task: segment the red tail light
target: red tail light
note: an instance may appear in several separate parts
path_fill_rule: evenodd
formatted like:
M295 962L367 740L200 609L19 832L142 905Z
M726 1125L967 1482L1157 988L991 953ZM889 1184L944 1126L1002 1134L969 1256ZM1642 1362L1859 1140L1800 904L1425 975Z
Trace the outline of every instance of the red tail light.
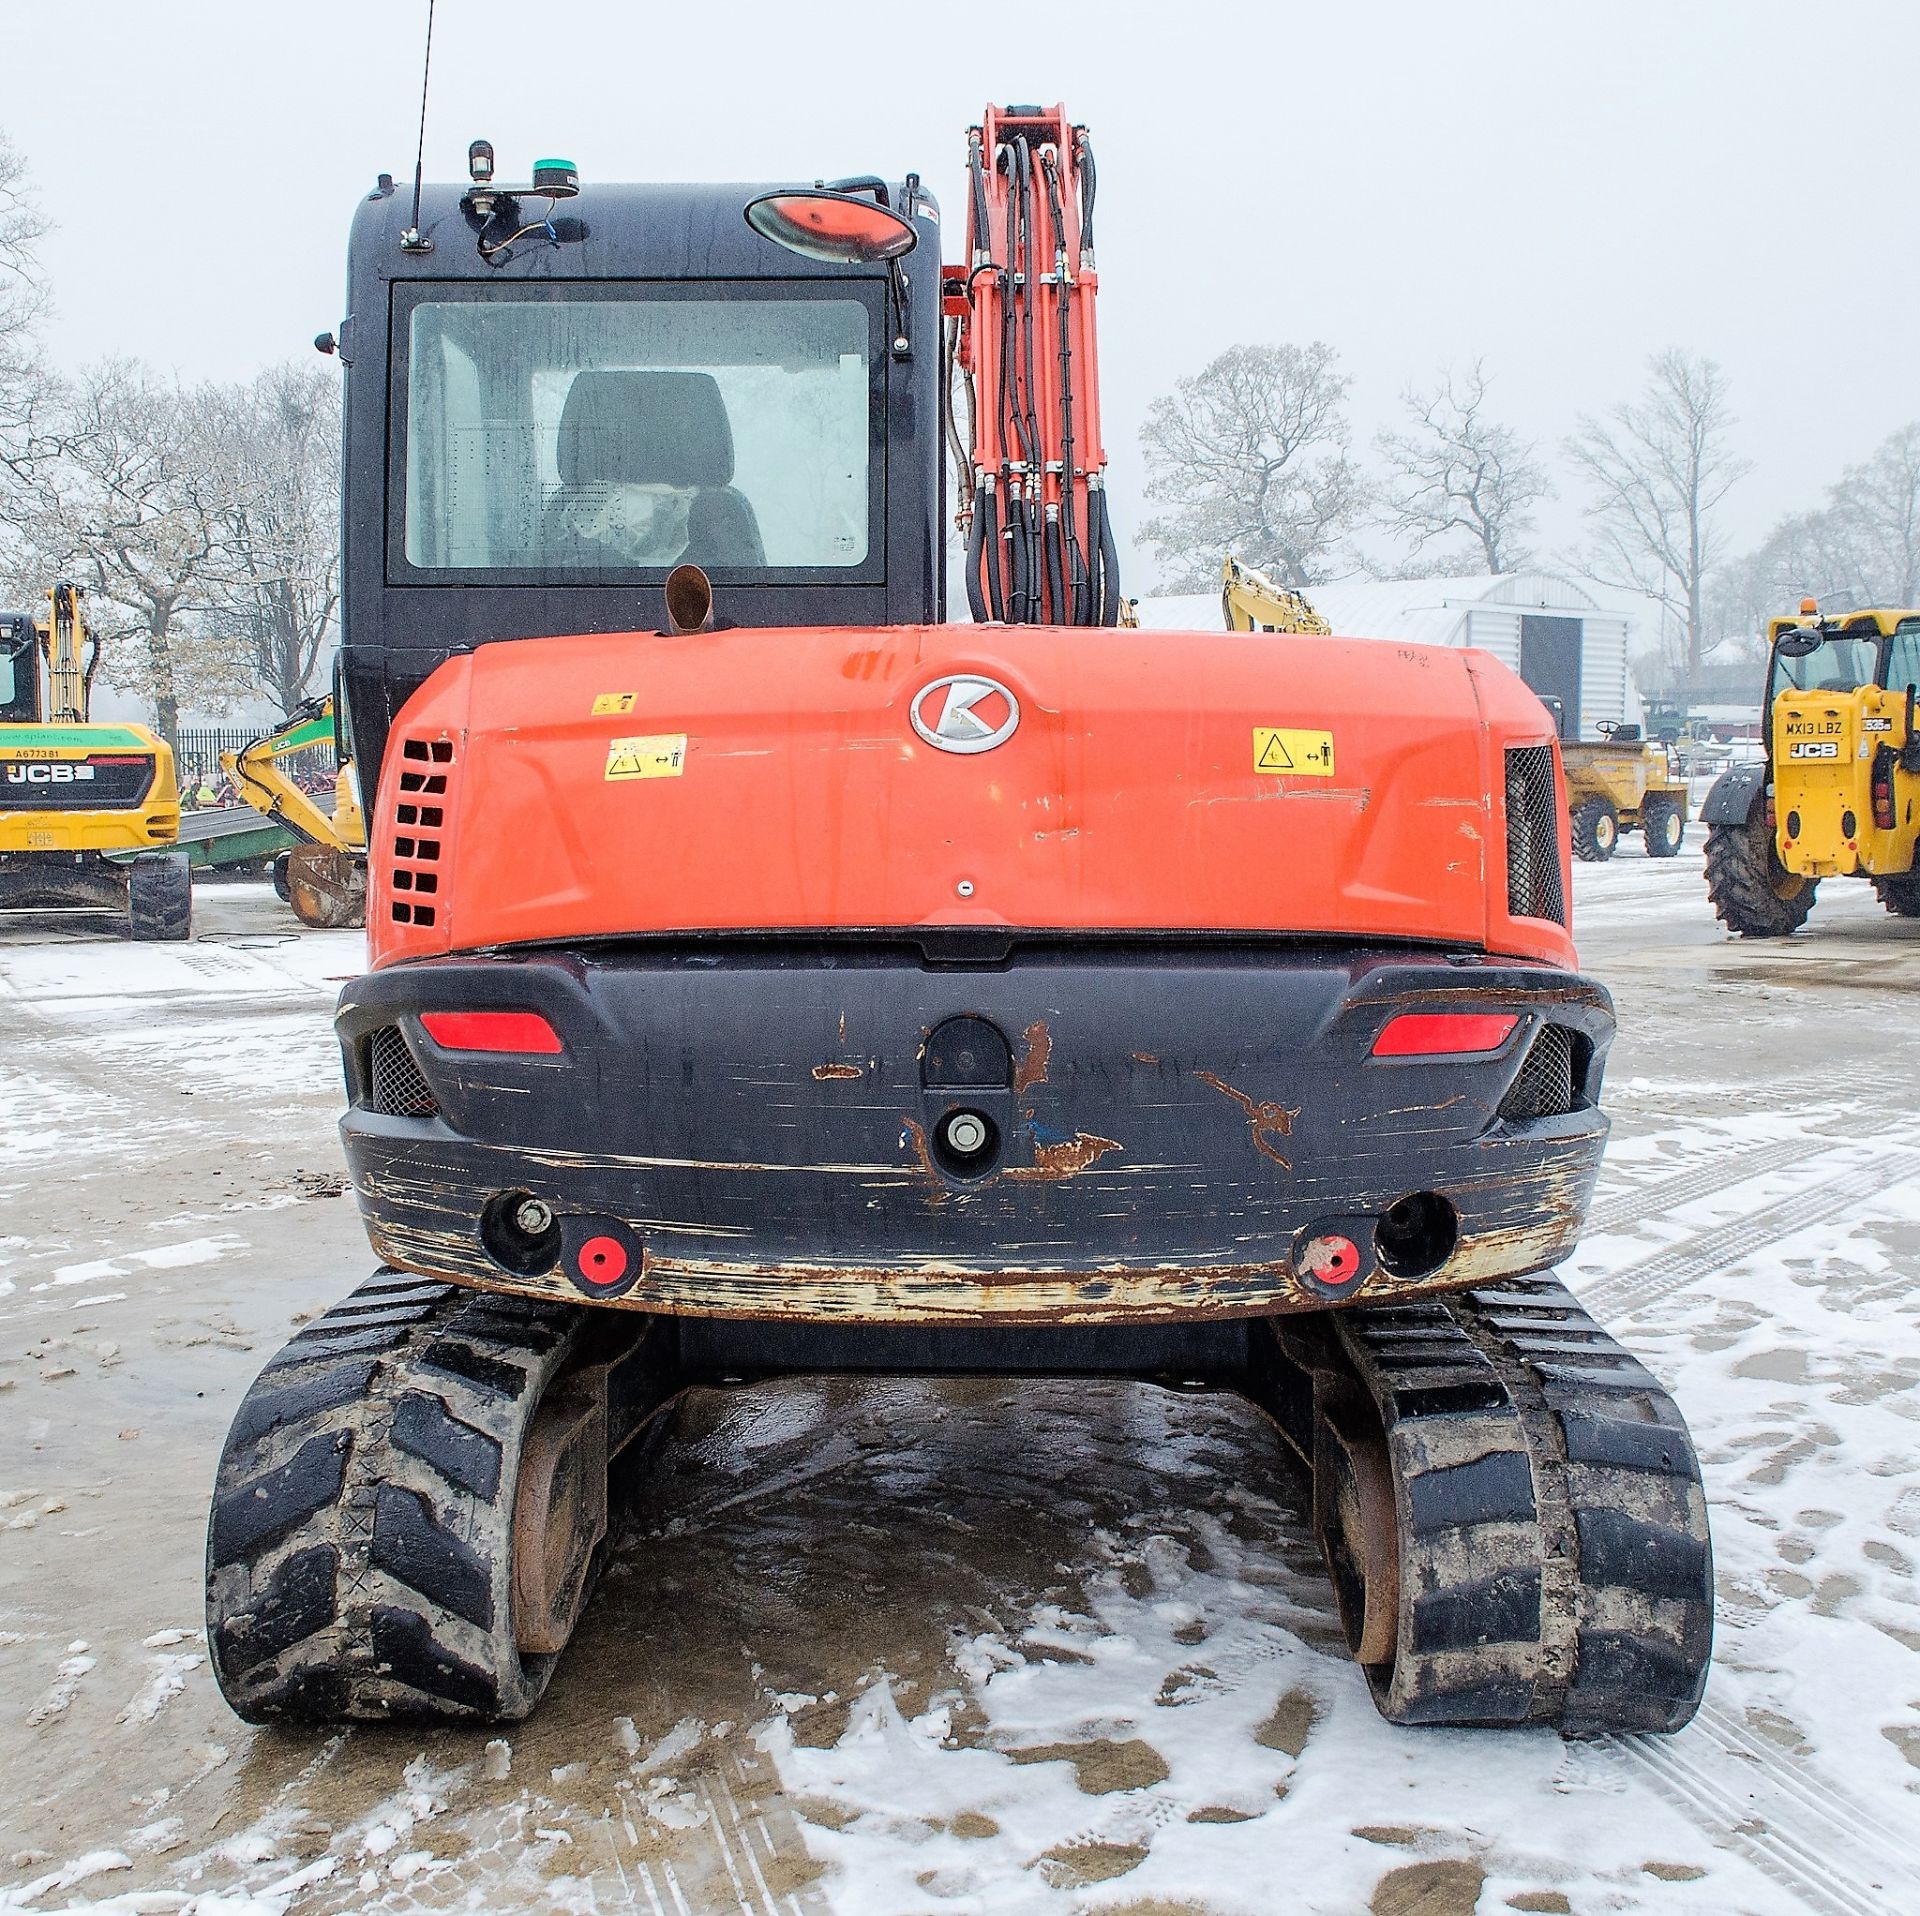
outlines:
M1872 809L1875 827L1882 831L1894 830L1896 819L1892 781L1893 754L1883 750L1876 758L1870 782Z
M1519 1022L1516 1014L1474 1013L1406 1013L1394 1017L1376 1038L1371 1052L1377 1057L1423 1057L1461 1055L1490 1052L1500 1048Z
M441 1048L454 1051L530 1055L556 1055L565 1050L558 1033L541 1013L524 1011L423 1012L420 1020L429 1037Z

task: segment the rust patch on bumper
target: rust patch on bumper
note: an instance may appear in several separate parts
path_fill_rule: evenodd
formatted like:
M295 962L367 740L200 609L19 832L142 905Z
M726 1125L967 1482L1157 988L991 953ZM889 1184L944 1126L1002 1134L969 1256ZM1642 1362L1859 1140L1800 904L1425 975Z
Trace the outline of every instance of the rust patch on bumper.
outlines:
M1199 1080L1241 1106L1246 1114L1253 1143L1258 1151L1285 1169L1292 1170L1292 1161L1274 1145L1273 1138L1289 1136L1302 1107L1288 1107L1276 1102L1260 1102L1226 1083L1210 1071L1202 1070L1194 1074Z
M817 1081L822 1082L859 1079L864 1075L862 1066L844 1063L827 1062L813 1066L811 1075Z
M786 1264L739 1264L647 1256L641 1281L631 1292L595 1307L685 1316L832 1323L1025 1326L1155 1321L1178 1322L1326 1310L1329 1302L1298 1283L1286 1263L1108 1268L1091 1271L992 1270L949 1264L888 1268ZM590 1302L558 1271L528 1278L509 1274L493 1264L472 1237L367 1220L375 1252L395 1268L475 1288L578 1303ZM1514 1229L1465 1241L1440 1273L1409 1281L1376 1270L1354 1288L1351 1304L1390 1304L1543 1269L1567 1249L1549 1233Z
M1027 1026L1022 1034L1025 1047L1022 1057L1015 1070L1012 1087L1014 1094L1020 1096L1033 1087L1046 1083L1052 1048L1052 1037L1044 1020L1037 1020Z
M1080 1174L1109 1152L1121 1149L1119 1141L1084 1132L1065 1142L1036 1146L1035 1161L1031 1166L1010 1167L1001 1174L1009 1181L1062 1181Z

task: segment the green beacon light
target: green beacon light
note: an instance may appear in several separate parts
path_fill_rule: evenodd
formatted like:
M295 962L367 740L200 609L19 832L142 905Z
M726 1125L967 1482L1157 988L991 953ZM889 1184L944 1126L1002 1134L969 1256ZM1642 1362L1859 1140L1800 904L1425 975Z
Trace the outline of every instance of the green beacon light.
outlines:
M571 160L556 157L539 159L534 162L532 177L534 192L558 198L575 196L579 189L578 171Z

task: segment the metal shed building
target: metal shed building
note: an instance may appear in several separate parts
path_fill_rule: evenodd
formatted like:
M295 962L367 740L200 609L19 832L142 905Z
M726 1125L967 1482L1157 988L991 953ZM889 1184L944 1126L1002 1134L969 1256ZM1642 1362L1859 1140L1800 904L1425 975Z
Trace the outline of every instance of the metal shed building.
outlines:
M1596 737L1601 721L1639 723L1642 709L1628 663L1636 620L1632 611L1601 604L1583 584L1563 576L1532 571L1493 575L1315 585L1306 594L1339 636L1484 649L1515 670L1538 694L1560 706L1563 738ZM1206 629L1220 622L1218 600L1196 596L1142 601L1142 623L1150 626Z

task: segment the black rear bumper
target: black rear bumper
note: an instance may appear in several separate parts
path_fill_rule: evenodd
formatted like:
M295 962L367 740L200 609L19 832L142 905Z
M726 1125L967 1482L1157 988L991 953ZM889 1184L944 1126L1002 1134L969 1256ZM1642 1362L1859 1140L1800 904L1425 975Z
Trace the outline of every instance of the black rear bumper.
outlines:
M1613 1011L1596 982L1545 967L1440 954L1243 945L1025 944L982 966L933 963L910 941L637 945L601 954L528 954L418 962L360 978L344 991L337 1019L350 1087L344 1141L374 1249L395 1265L449 1280L687 1314L856 1322L1084 1323L1245 1315L1479 1284L1553 1265L1577 1240L1607 1129L1597 1103ZM1442 1059L1373 1057L1373 1043L1392 1016L1407 1010L1513 1012L1517 1025L1496 1051ZM566 1046L551 1058L453 1052L432 1043L420 1013L491 1008L540 1011ZM559 1221L542 1246L500 1240L503 1193L537 1198ZM1338 1284L1323 1281L1302 1248L1331 1234L1357 1246L1361 1268ZM945 1120L961 1109L984 1118L993 1146L970 1163L943 1148ZM581 1246L615 1244L618 1285L581 1276Z

